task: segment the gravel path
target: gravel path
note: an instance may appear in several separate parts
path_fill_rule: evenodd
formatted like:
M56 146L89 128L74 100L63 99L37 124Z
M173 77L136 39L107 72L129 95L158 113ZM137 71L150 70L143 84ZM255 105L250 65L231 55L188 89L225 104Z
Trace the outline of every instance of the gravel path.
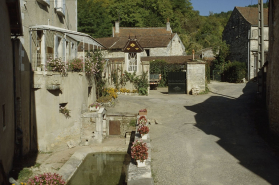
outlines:
M167 95L167 88L159 88L155 91L150 91L150 96L130 96L120 95L118 104L113 108L108 108L108 112L122 112L137 113L138 109L148 108L148 119L155 119L158 124L154 124L150 126L150 132L152 148L152 168L155 184L162 185L200 185L204 184L208 185L229 184L279 184L279 164L269 147L265 143L258 135L254 127L254 119L253 108L255 97L256 87L254 83L242 84L235 84L212 82L209 86L211 90L210 94L194 96L188 95Z

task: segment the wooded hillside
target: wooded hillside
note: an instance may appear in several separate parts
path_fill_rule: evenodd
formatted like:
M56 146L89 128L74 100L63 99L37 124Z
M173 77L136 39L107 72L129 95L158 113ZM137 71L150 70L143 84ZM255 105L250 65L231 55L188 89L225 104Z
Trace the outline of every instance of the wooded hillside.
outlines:
M188 0L78 0L78 31L87 33L95 38L106 37L110 37L112 33L112 28L117 20L121 22L120 27L165 27L168 17L171 24L172 31L179 34L180 37L185 46L187 54L190 54L192 50L198 51L204 48L211 47L215 47L220 45L222 41L222 32L230 16L231 12L222 12L218 14L214 14L210 12L208 16L200 16L198 11L193 10L192 3Z

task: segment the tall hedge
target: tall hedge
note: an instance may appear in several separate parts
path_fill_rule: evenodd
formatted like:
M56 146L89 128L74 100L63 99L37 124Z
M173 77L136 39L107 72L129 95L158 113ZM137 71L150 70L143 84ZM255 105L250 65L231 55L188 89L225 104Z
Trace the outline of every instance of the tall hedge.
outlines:
M162 60L153 60L155 61L150 61L150 74L161 74L161 78L162 78L159 85L161 87L166 87L168 84L168 72L180 72L182 68L183 69L181 64L168 64L166 61ZM185 65L184 66L185 68Z
M246 77L247 69L247 68L246 64L242 62L235 61L233 62L229 62L228 65L227 63L223 72L223 80L228 82L237 83L241 82L242 80L242 79Z

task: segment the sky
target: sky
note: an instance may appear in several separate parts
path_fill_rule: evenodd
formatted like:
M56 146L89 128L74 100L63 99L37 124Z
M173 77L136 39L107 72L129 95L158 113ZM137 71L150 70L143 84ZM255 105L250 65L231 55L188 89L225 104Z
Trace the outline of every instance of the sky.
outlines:
M234 9L235 6L244 7L253 4L257 4L258 2L258 0L191 0L192 5L194 10L198 10L202 16L208 16L210 11L211 11L214 13L226 12ZM263 0L263 2L266 2L266 0Z

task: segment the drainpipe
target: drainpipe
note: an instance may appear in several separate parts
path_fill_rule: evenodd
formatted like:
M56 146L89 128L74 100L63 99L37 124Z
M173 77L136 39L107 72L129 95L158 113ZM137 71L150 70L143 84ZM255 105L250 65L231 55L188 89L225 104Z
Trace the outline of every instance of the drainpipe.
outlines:
M84 36L83 38L83 72L85 72L85 58L84 47L85 47L84 40Z
M29 97L29 138L30 136L29 141L29 148L30 146L29 153L31 150L32 146L32 142L31 137L32 139L32 132L31 134L32 128L31 122L32 124L31 118L32 114L31 113L31 97L32 81L32 76L33 78L32 71L32 57L33 59L32 52L32 29L30 32L30 65L31 63L30 68L30 82L29 80L30 85L29 90L30 90ZM36 57L37 55L37 49L36 50ZM36 34L36 40L37 38L37 32ZM37 60L36 62L36 67L37 65ZM37 43L36 42L36 46L37 48Z
M250 37L251 33L251 30L248 30L248 63L247 61L248 69L247 79L249 82L250 78L250 52L251 54L250 49L250 41L251 35Z

